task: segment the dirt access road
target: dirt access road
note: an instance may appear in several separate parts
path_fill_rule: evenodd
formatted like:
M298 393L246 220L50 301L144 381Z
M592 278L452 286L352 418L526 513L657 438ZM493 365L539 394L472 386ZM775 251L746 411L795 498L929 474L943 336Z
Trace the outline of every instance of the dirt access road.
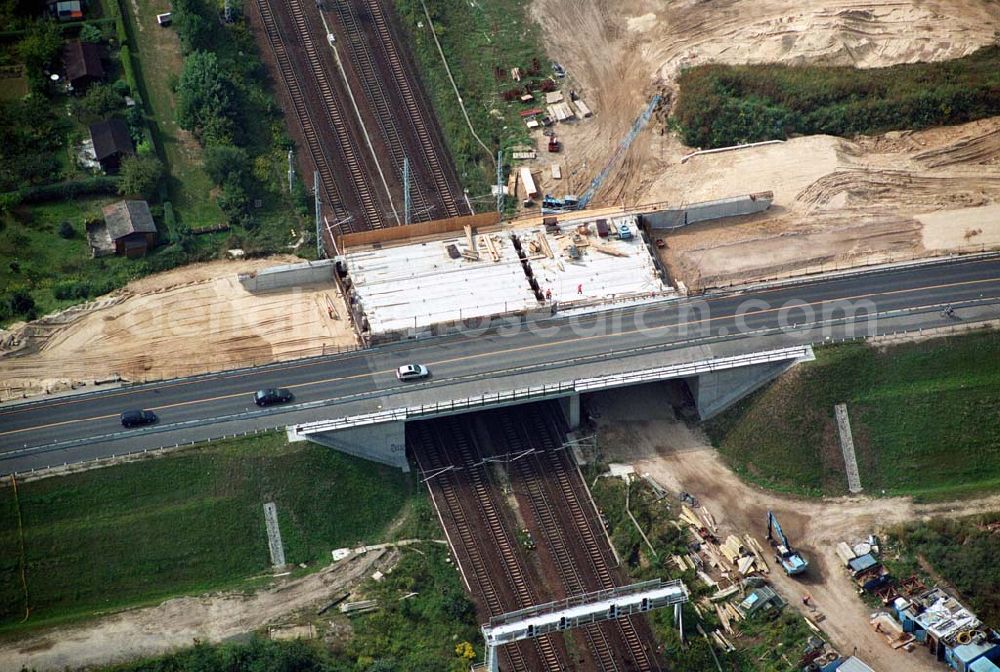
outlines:
M745 484L726 466L701 432L677 420L660 391L633 389L594 397L587 410L597 411L602 450L607 460L633 464L638 474L648 473L673 492L687 491L695 495L718 521L721 537L750 532L766 547L765 530L766 512L773 509L789 537L811 562L808 576L797 580L772 570L769 579L793 608L800 608L807 617L813 613L801 605L802 595L809 594L816 609L826 617L820 624L830 641L847 655L855 652L878 672L941 672L941 666L921 647L910 653L893 650L869 624L870 611L857 595L833 548L836 542L866 535L881 527L924 517L965 515L1000 508L1000 495L986 499L951 504L917 505L907 498L877 498L857 497L813 500L784 497Z
M155 607L128 610L82 625L53 629L17 640L0 642L0 672L19 672L23 666L42 672L118 663L156 655L191 646L197 641L217 642L271 625L317 620L313 608L352 588L376 570L386 571L398 560L399 550L387 549L352 556L314 574L288 581L276 579L272 587L248 594L235 592L171 599ZM334 617L335 611L324 616L327 621Z
M818 264L857 265L892 258L926 256L965 247L1000 247L997 210L1000 205L1000 119L956 127L845 140L824 136L798 138L786 144L681 160L692 151L666 130L662 116L641 133L596 197L593 204L668 202L675 205L770 190L776 192L773 210L750 220L695 226L667 239L677 250L665 260L676 277L694 288L800 273ZM958 58L994 41L1000 26L1000 3L983 0L902 1L885 3L850 0L684 0L668 3L651 0L533 0L532 14L542 27L549 56L563 63L570 74L565 88L578 90L595 113L593 118L556 127L565 149L559 157L565 179L541 184L554 194L581 193L609 158L655 90L672 97L680 68L709 62L850 65L864 68ZM534 166L542 176L551 157L545 156Z
M192 265L134 281L123 289L85 304L0 332L0 400L67 389L74 385L120 376L131 381L153 380L321 354L356 345L344 304L333 282L271 292L251 293L240 284L236 274L303 260L288 255L244 261L220 261ZM331 315L328 300L336 307Z

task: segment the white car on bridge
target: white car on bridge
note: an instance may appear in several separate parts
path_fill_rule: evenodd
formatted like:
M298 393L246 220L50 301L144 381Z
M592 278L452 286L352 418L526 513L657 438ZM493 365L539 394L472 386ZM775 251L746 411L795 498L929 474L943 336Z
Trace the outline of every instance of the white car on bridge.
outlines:
M396 377L401 381L408 381L426 378L430 375L430 371L426 366L419 364L408 364L399 367L396 371Z

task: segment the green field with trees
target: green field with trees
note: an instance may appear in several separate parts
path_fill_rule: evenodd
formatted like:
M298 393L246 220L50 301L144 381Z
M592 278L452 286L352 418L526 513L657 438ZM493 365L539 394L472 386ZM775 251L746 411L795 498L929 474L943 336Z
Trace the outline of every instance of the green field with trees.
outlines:
M1000 490L1000 331L986 330L963 335L882 347L859 343L816 348L816 361L799 365L773 383L745 399L705 425L710 437L732 468L745 479L774 490L807 495L836 495L846 493L845 469L834 416L834 405L847 403L862 484L867 494L912 495L922 499L942 499L983 494Z
M262 506L271 500L276 503L287 562L318 567L328 565L332 549L361 542L376 543L385 537L387 525L405 510L414 496L414 480L397 470L369 463L308 443L289 444L283 434L275 433L203 445L162 457L18 484L17 495L8 478L0 489L0 633L97 615L128 606L153 602L172 595L197 593L216 588L241 585L269 571L270 562ZM31 617L23 623L27 606Z
M240 248L251 256L295 249L307 257L315 256L315 240L309 222L311 202L300 179L289 194L287 179L287 150L292 147L248 26L237 7L232 24L220 21L221 5L203 0L183 0L173 4L175 28L157 27L154 15L170 8L160 0L96 0L86 4L85 20L63 23L45 15L43 4L0 3L0 24L11 29L0 38L0 67L26 74L10 88L23 94L0 96L0 247L4 253L0 277L0 326L38 316L110 291L141 275L223 255L227 249ZM101 207L124 196L149 200L160 245L141 260L90 260L84 225L101 217ZM137 155L124 157L119 174L105 176L78 157L92 123L116 117L125 122ZM71 91L49 75L62 73L62 47L71 40L94 43L105 51L106 81L92 83L84 91Z
M470 3L459 0L394 0L418 65L420 74L456 165L460 180L478 209L488 208L492 198L489 188L496 183L495 153L502 148L509 166L511 146L529 141L530 136L518 112L531 106L509 99L513 90L520 96L526 86L537 92L552 73L543 48L540 29L530 17L528 0L494 0L490 2ZM435 43L424 9L426 5L439 41L476 132L490 151L484 150L470 132ZM509 78L509 70L519 66L527 75L520 85ZM499 68L504 76L498 79L493 68Z
M765 65L705 65L684 70L678 80L680 94L673 113L682 130L682 137L686 145L708 149L764 140L784 139L796 134L827 134L848 137L857 135L962 123L1000 114L1000 46L989 46L963 58L943 62L904 64L883 68Z
M956 589L961 597L980 619L993 628L1000 628L1000 562L1000 511L957 519L936 518L893 527L886 531L887 552L883 554L886 564L896 577L906 577L912 574L923 576L927 585L934 585L939 577ZM934 576L927 571L927 565L933 570Z

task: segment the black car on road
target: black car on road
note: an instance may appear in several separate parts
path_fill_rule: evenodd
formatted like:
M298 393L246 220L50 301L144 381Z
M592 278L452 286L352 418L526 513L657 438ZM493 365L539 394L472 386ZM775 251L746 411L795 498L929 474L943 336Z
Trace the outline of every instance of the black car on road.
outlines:
M122 412L121 417L121 423L123 427L129 428L147 425L157 422L158 418L154 412L147 410L135 409Z
M257 391L254 395L254 401L256 405L262 407L290 402L294 398L292 393L287 388L269 388Z

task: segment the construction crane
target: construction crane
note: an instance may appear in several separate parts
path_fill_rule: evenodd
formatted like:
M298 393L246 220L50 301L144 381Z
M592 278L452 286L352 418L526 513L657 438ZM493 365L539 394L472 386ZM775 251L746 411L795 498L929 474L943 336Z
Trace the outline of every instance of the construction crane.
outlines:
M543 213L550 214L586 208L590 201L597 193L618 161L625 153L638 135L648 123L661 99L660 94L655 94L651 100L644 112L637 118L629 132L623 139L585 192L578 198L571 196L561 199L546 195L543 202Z
M779 523L773 512L768 511L767 517L768 525L767 538L776 553L775 558L781 565L786 573L791 576L803 573L808 567L808 561L799 553L792 548Z

